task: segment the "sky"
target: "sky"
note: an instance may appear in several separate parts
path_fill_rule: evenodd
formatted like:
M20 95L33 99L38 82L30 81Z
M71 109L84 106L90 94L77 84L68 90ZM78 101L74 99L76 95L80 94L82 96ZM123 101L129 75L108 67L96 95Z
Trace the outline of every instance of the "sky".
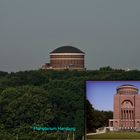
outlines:
M9 71L7 72L25 70L36 69L40 68L42 64L49 62L49 53L56 48L66 45L70 45L76 47L80 49L86 53L86 60L85 64L87 69L98 69L105 66L111 66L112 68L133 69L140 69L139 57L140 47L140 7L140 0L68 0L70 1L62 0L0 0L0 70L3 71Z
M140 81L86 81L86 97L91 104L95 109L107 111L113 111L114 97L114 96L117 92L116 91L117 87L122 86L120 85L128 84L136 86L138 89L140 94Z

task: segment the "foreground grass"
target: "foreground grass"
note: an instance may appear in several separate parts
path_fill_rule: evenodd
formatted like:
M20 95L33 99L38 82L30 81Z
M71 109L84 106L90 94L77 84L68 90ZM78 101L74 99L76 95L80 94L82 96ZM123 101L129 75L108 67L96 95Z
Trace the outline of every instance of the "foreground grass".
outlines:
M93 135L87 136L87 139L94 139L92 140L97 139L140 139L140 133L136 132L108 132L108 133Z

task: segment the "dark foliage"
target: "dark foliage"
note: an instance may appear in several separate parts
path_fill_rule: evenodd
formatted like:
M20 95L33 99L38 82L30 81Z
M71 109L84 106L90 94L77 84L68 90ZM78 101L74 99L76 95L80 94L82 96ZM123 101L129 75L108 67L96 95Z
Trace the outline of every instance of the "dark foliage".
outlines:
M87 132L96 132L96 129L102 127L106 127L110 124L107 123L109 123L109 119L113 118L113 112L111 111L103 111L95 110L89 102L87 99L86 104L86 112L87 116L86 114L87 126Z
M18 133L19 139L35 139L46 139L51 140L55 139L59 135L60 139L64 139L68 134L61 134L55 133L53 134L45 132L33 132L32 129L33 126L43 126L41 127L50 126L70 126L76 127L77 130L75 135L77 140L81 138L84 133L84 109L85 87L84 85L86 80L140 80L140 71L134 70L132 71L116 70L109 67L104 67L99 70L87 71L47 71L43 70L29 71L22 71L14 73L0 72L0 135L0 139L15 140ZM112 112L101 112L93 109L91 105L87 102L87 124L88 126L87 131L95 131L95 129L101 126L106 126L108 122L107 119L112 117ZM97 115L99 121L95 120Z

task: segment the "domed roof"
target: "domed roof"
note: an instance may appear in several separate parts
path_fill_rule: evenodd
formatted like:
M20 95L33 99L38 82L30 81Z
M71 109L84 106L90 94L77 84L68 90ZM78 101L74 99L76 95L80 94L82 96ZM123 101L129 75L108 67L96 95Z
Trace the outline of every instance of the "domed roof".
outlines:
M133 85L129 84L125 84L120 86L117 88L117 93L120 94L138 94L138 90L139 91L137 87Z
M51 52L50 51L50 55L52 53L83 53L84 55L84 52L83 52L79 49L72 46L64 46L57 48Z
M133 85L129 84L125 84L120 86L116 89L128 87L132 88L136 88L137 90L137 87Z

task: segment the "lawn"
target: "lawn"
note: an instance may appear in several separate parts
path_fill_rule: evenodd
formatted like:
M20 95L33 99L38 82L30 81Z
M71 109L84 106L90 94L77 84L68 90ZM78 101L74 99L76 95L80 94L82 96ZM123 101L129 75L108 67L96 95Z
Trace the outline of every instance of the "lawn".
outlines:
M89 139L90 140L94 139L92 140L101 139L111 139L109 140L113 139L111 140L116 139L128 139L126 140L131 139L139 139L140 140L140 133L136 132L108 132L108 133L93 135L87 136L87 140Z

